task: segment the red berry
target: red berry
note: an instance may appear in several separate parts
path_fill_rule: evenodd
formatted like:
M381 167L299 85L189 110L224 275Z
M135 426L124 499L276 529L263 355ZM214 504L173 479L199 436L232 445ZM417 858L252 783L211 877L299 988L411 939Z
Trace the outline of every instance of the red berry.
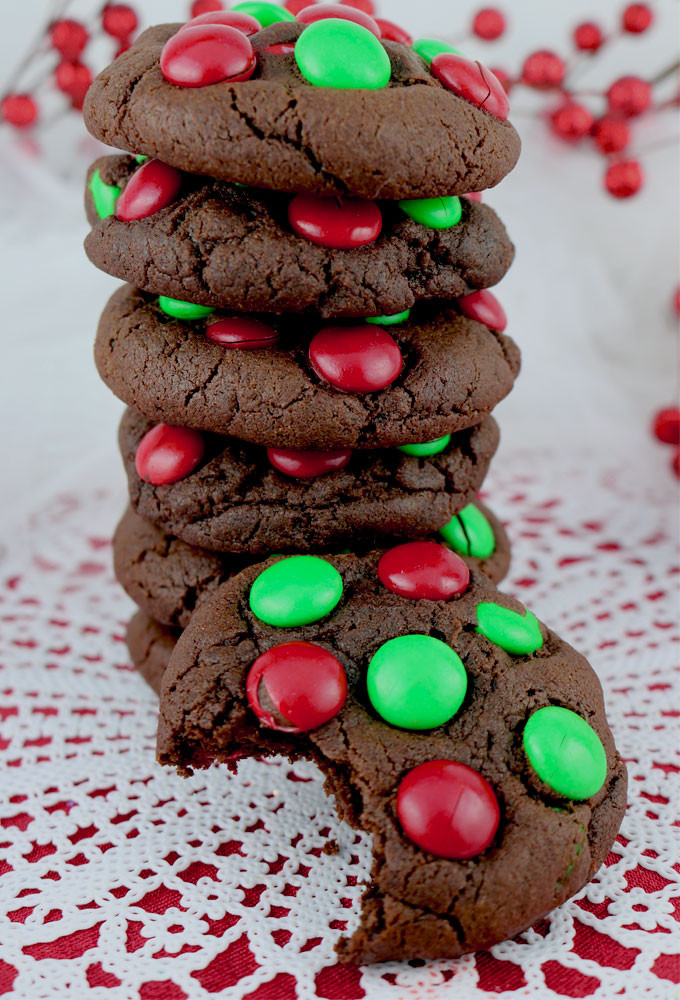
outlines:
M313 643L293 641L274 646L257 658L249 670L246 685L248 703L262 724L268 728L290 733L306 732L318 728L336 716L346 702L347 680L342 664L330 651Z
M216 11L220 11L224 9L224 3L220 0L196 0L191 4L190 15L192 19L203 14Z
M132 175L122 192L116 204L116 218L126 222L136 221L151 216L169 205L177 198L182 182L182 175L180 171L158 159L150 159L141 165Z
M163 48L160 59L161 72L170 83L185 87L201 87L226 80L239 81L248 79L255 70L256 57L249 39L241 30L224 25L206 25L183 28L170 38Z
M562 139L570 141L578 141L589 135L594 123L594 118L590 111L584 106L574 102L569 101L550 113L550 123L555 134Z
M393 22L383 18L375 18L376 23L380 29L382 39L391 41L406 45L411 46L413 42L413 36L400 26Z
M353 249L373 243L380 234L382 227L382 216L380 208L375 201L346 198L326 198L318 196L298 194L290 201L288 209L289 222L294 232L320 246L336 249Z
M529 86L539 89L548 89L560 87L564 80L566 69L564 61L554 52L547 50L539 50L529 55L523 64L521 76L522 82Z
M69 19L63 19L55 22L50 26L49 35L51 46L58 51L64 60L75 61L83 51L89 39L89 34L86 28L77 21Z
M400 374L403 364L403 359L398 345L388 332L378 326L366 325L324 328L315 335L309 346L309 360L316 373L327 382L343 391L351 393L366 393L380 391L388 387Z
M501 119L507 119L509 112L509 104L506 92L500 83L490 70L478 62L474 62L454 53L441 53L433 58L430 67L432 74L449 90L483 110Z
M378 576L385 587L401 596L416 600L446 600L465 591L469 583L469 569L461 557L445 546L431 541L419 542L409 542L395 547L385 552L378 564Z
M622 17L622 26L623 30L629 33L638 34L645 32L651 25L654 17L652 9L646 4L642 3L634 3L629 5L624 9Z
M347 6L353 8L371 16L375 15L375 6L371 0L340 0L340 2L343 6Z
M250 15L243 13L232 11L217 11L206 13L198 16L187 22L180 30L183 31L191 27L208 24L220 24L235 28L249 36L254 34L262 29L260 22Z
M515 82L507 71L500 67L495 66L491 67L491 71L508 95L511 91Z
M276 329L264 322L248 317L235 316L217 320L207 326L205 335L207 339L226 349L254 350L274 346L278 341L279 337Z
M495 40L502 36L506 28L506 23L505 18L501 11L496 8L483 8L474 15L472 23L472 32L479 38L488 41Z
M108 3L102 11L102 27L105 33L121 42L128 40L138 27L138 18L133 8L126 4Z
M330 451L310 451L291 449L280 449L268 448L267 453L269 461L278 471L295 478L314 478L345 467L350 460L352 453L351 449L345 449Z
M303 10L311 5L316 0L285 0L284 6L294 17Z
M350 5L339 3L323 3L305 7L296 17L296 21L303 24L311 24L321 20L331 18L348 20L358 24L370 31L377 37L381 38L381 31L375 20L362 10Z
M613 196L620 199L624 199L635 195L641 187L643 182L643 173L637 160L614 162L607 170L605 176L605 186L608 192Z
M680 479L680 448L678 448L675 453L671 465L672 469L676 477Z
M405 834L420 847L436 856L457 859L467 859L482 853L493 841L500 819L500 809L493 789L480 774L463 764L448 760L434 760L419 765L407 773L400 783L397 798L397 815Z
M602 29L595 22L583 22L575 28L573 36L576 48L581 51L593 53L597 51L604 43L605 39Z
M655 416L653 423L653 432L656 438L662 443L667 444L680 445L680 409L677 407L670 407L659 411Z
M673 299L673 308L676 315L680 318L680 286L678 286L674 294Z
M38 117L38 107L36 102L29 94L6 94L0 103L0 117L9 124L17 128L25 128L34 124Z
M144 435L137 448L135 462L137 473L144 481L156 486L174 483L184 478L192 472L203 458L205 450L204 438L198 431L159 423Z
M620 78L614 81L607 92L607 96L610 112L628 117L633 117L641 114L650 107L652 96L652 90L651 85L640 77L629 75Z
M464 316L481 323L496 331L503 332L507 326L507 316L501 304L489 290L480 290L462 297L457 300L458 307Z
M70 97L72 106L77 109L82 108L85 96L92 82L92 74L89 68L82 63L63 60L58 66L55 73L55 80L57 88Z
M608 116L604 116L594 124L593 134L596 145L604 154L618 153L627 147L630 141L630 130L624 119Z

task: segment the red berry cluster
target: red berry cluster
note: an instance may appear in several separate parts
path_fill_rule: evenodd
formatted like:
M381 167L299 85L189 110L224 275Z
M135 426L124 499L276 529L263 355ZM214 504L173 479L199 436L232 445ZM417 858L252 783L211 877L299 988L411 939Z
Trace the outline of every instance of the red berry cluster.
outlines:
M674 453L671 465L676 476L680 479L680 408L676 407L663 408L655 414L652 427L654 435L658 441L674 448Z

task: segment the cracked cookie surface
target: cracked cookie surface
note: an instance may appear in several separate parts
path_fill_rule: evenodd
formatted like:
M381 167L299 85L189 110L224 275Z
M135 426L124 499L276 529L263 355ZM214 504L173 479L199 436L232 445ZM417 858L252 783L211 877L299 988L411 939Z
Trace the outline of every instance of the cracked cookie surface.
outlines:
M395 203L382 203L383 230L375 242L352 249L329 249L296 234L287 222L288 196L185 175L178 198L159 212L130 223L113 216L99 218L89 184L95 172L104 184L122 190L138 165L134 157L114 156L96 160L89 172L85 200L92 229L85 242L86 253L98 268L150 292L205 305L248 312L307 313L324 317L369 317L397 314L420 300L449 300L498 283L511 265L515 250L501 221L491 207L463 198L461 222L449 229L432 229L409 218Z
M498 444L499 431L493 418L453 436L446 450L427 458L412 457L394 449L355 451L346 467L313 479L297 479L281 474L268 462L266 450L229 438L206 436L206 454L201 464L186 477L170 485L154 486L142 480L134 467L137 445L154 424L128 408L121 423L119 441L128 478L131 504L138 514L188 543L211 550L253 555L377 545L379 539L420 537L435 533L477 494Z
M381 90L343 90L309 85L299 73L293 53L268 53L270 45L293 44L305 28L301 24L279 22L250 37L259 62L253 76L246 81L195 88L176 87L163 78L158 62L164 43L180 29L180 23L150 27L94 81L85 99L84 116L89 132L107 145L159 158L183 170L262 188L323 194L349 194L364 198L402 199L467 193L494 186L513 168L520 153L520 139L512 126L442 88L421 58L407 46L384 41L392 71L389 85Z
M257 350L229 350L205 337L217 314L206 320L182 321L165 315L152 297L125 286L113 295L101 318L95 345L95 358L101 378L118 397L150 419L232 436L262 446L320 450L346 447L381 448L430 441L480 422L511 389L520 366L519 351L510 338L458 314L453 308L414 313L405 324L384 328L399 346L403 359L403 369L391 385L380 391L360 394L340 391L316 373L307 354L310 341L321 325L286 319L272 324L280 339L278 345Z

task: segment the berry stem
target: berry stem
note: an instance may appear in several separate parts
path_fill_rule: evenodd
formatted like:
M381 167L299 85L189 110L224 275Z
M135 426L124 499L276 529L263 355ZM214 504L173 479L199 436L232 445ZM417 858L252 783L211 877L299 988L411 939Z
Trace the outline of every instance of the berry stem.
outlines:
M12 70L7 78L5 86L0 91L0 95L4 96L13 90L27 68L45 45L46 35L45 25L43 25L33 43ZM55 21L60 19L66 11L72 0L52 0L47 21L47 27Z

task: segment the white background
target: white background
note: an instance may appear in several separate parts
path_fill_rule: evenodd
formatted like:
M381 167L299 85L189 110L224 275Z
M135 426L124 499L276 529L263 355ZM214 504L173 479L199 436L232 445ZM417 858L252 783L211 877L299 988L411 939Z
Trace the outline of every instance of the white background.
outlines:
M595 463L622 455L662 492L673 490L669 451L653 443L647 430L652 411L676 397L677 329L669 303L678 278L678 146L644 150L680 132L677 109L636 127L635 152L639 151L648 179L639 197L621 203L602 193L603 160L590 148L573 149L554 140L534 114L545 102L521 87L513 96L513 119L524 140L524 154L515 172L486 199L500 213L517 247L516 264L497 292L510 316L509 331L523 348L523 373L514 394L499 408L504 442L496 462L510 461L516 449L561 450ZM82 209L82 184L87 162L98 153L75 120L35 136L44 152L32 153L7 129L0 129L0 260L3 354L0 377L2 497L5 522L32 506L38 495L75 484L89 467L106 468L111 482L123 481L114 439L120 405L98 380L91 355L98 315L117 282L90 266L80 248L86 229ZM465 53L515 71L529 50L549 45L568 55L573 24L596 13L603 25L614 28L621 4L608 0L568 2L517 0L510 6L512 29L500 43L463 42ZM579 72L583 88L594 89L622 73L653 75L674 61L678 45L678 4L671 0L657 0L657 25L643 38L616 40L598 61ZM442 0L390 0L380 12L420 34L460 38L476 5ZM8 73L47 15L48 2L7 3L0 40L0 66ZM136 4L147 23L184 17L187 4L174 0L145 0ZM91 14L99 6L78 1L73 12Z

